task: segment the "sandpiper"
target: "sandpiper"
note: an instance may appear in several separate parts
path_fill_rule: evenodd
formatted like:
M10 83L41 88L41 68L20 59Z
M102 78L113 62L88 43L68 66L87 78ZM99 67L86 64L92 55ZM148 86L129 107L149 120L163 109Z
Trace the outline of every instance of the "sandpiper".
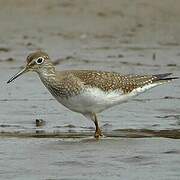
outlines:
M132 97L139 95L147 90L170 81L179 77L168 77L171 73L160 74L154 75L121 75L115 72L107 72L91 70L78 70L56 71L54 66L50 58L47 53L41 51L37 51L28 55L27 59L27 63L24 69L23 69L6 82L9 83L18 77L26 72L31 71L37 72L41 80L45 86L50 92L57 100L59 102L71 110L80 113L86 117L94 122L96 128L94 137L98 138L103 135L98 123L96 113L99 113L111 107L119 104L125 102Z

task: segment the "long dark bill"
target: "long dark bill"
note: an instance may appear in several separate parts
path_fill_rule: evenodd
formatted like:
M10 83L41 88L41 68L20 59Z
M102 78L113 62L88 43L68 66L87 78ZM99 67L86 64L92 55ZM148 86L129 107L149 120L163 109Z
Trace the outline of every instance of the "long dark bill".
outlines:
M26 67L20 71L8 80L7 83L9 83L13 81L18 77L24 73L26 72Z

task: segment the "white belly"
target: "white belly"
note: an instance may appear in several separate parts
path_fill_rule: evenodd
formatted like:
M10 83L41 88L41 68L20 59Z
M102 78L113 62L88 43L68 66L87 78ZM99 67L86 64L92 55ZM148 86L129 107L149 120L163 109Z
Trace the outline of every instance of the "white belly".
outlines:
M70 97L68 99L66 98L56 97L57 100L62 104L68 108L74 111L79 112L83 114L90 112L94 112L96 113L100 112L117 104L119 104L127 100L128 99L127 95L124 95L119 91L105 92L97 88L88 88L87 90L76 96Z
M115 91L105 92L100 89L96 88L89 88L87 89L83 92L78 95L67 98L55 97L59 102L71 110L77 112L84 114L88 113L89 112L93 112L98 113L106 109L118 104L125 102L132 97L142 93L149 89L159 85L158 83L156 84L145 85L144 87L135 89L130 93L128 94L123 94L123 92L117 90Z

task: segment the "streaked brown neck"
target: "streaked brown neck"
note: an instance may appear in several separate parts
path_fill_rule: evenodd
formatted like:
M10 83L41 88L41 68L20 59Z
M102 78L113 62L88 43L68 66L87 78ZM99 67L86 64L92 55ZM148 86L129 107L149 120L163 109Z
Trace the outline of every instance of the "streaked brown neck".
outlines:
M55 72L55 68L51 62L48 63L43 66L43 67L38 69L37 72L39 75L41 79L51 79L55 78L56 74Z

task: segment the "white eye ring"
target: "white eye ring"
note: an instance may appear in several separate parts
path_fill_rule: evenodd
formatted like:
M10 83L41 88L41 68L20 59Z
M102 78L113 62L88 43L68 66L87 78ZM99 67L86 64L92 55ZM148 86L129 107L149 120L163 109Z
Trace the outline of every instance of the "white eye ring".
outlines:
M38 57L40 58L36 59L36 64L42 64L44 62L44 58L42 57Z

